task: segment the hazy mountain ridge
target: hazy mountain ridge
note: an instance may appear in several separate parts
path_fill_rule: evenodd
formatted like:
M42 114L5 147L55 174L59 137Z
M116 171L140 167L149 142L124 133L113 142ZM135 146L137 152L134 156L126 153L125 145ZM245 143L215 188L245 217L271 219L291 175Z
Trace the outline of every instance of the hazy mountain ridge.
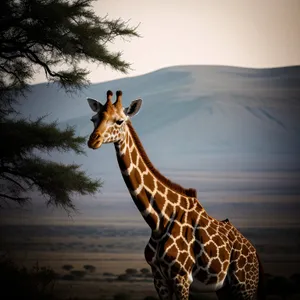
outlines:
M90 119L93 114L85 98L90 97L104 101L107 90L123 90L123 103L125 107L133 100L140 97L143 99L143 105L138 115L133 118L132 122L151 160L159 170L169 170L170 178L173 179L172 170L210 170L279 171L284 170L296 172L300 170L300 66L268 69L254 69L220 66L174 66L139 76L125 78L92 85L81 93L73 96L72 98L54 85L41 84L33 86L28 101L23 102L22 109L25 115L29 115L33 118L50 113L48 120L59 120L61 126L74 125L79 135L88 135L92 132L93 126ZM69 153L52 155L51 159L82 164L83 169L93 176L102 177L105 181L105 190L122 191L126 189L118 168L113 145L103 145L101 149L93 151L86 147L87 156L73 156ZM203 183L199 177L197 183L183 178L178 183L204 190L208 189L217 190L224 188L223 183L219 182ZM257 180L240 186L236 183L232 188L237 191L252 190L261 183ZM271 183L263 188L267 191L289 188L276 184ZM298 176L294 176L289 190L294 194L300 192L296 185Z
M289 88L295 96L299 96L300 76L300 66L268 69L255 69L221 66L175 66L158 70L153 72L138 76L119 79L101 83L92 84L87 90L83 90L81 94L69 96L61 89L54 84L49 84L43 83L32 86L32 92L29 96L27 101L22 101L25 115L39 116L51 112L54 119L67 120L84 114L78 108L82 108L86 105L84 96L97 98L100 100L105 100L105 93L107 89L117 89L119 88L124 90L124 97L128 102L137 97L141 97L145 99L156 94L156 98L152 102L156 100L160 102L168 97L173 96L173 102L188 100L193 100L195 95L199 97L209 96L210 98L216 91L220 91L224 88L233 94L240 90L242 93L245 89L255 87L260 90L262 87L266 90L273 89L279 89ZM276 98L278 95L271 91L269 95ZM292 103L299 106L299 101ZM251 92L255 93L256 89Z

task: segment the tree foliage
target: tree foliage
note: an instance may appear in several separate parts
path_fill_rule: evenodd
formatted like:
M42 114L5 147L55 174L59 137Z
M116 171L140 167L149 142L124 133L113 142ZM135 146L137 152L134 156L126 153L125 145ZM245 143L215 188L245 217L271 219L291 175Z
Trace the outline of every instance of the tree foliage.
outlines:
M138 270L133 268L129 268L125 270L126 274L131 275L136 275L138 272Z
M122 59L121 52L113 52L108 50L108 45L118 38L130 38L139 36L135 27L131 27L121 19L109 19L108 16L100 17L96 15L92 8L92 0L2 0L0 4L0 123L1 129L0 136L1 140L0 153L0 184L1 188L0 201L12 200L22 205L31 199L28 191L37 190L47 198L47 203L61 206L66 209L75 209L71 199L75 193L83 195L96 193L102 185L101 181L91 179L75 164L67 165L46 160L40 157L37 153L42 152L48 153L54 150L63 152L72 151L78 154L84 154L85 137L76 136L74 128L59 129L56 122L47 123L44 117L34 121L18 116L17 102L28 96L30 91L30 82L38 70L42 67L49 82L55 82L67 92L75 92L90 84L87 78L88 70L79 66L83 62L91 62L108 66L118 71L125 73L130 69L130 64Z
M94 273L96 271L96 267L92 265L85 265L83 266L85 270L91 273Z
M149 274L150 272L151 271L147 268L143 268L139 270L141 271L140 272L145 275L145 274Z
M75 268L73 266L69 264L66 264L62 266L62 269L68 271L72 270L73 269Z

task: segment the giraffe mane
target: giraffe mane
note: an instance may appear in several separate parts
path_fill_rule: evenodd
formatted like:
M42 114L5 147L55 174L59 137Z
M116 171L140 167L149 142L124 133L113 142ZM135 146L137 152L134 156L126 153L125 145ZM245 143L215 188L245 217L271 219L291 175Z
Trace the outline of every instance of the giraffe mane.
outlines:
M149 158L135 130L132 125L130 119L127 123L130 133L133 139L133 141L139 150L139 153L143 160L146 165L156 178L159 180L168 187L176 192L177 192L186 196L189 197L197 198L197 192L194 188L189 188L187 189L178 184L173 182L160 173L153 165Z

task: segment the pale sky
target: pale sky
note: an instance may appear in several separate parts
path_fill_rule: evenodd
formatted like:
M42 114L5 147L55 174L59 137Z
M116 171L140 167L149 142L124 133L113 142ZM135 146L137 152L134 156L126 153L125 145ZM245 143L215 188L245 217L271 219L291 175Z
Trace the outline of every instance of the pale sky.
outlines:
M176 65L224 65L259 68L300 65L300 0L162 0L99 0L94 2L95 10L100 17L107 14L112 18L120 17L125 20L130 20L129 24L134 26L140 24L138 31L143 38L134 38L129 42L119 41L110 46L110 50L123 51L123 58L132 64L132 71L127 75L114 71L107 67L92 65L87 66L91 72L89 79L93 82L101 82L128 76L134 76L150 72L164 67ZM35 83L45 81L42 73L35 78Z

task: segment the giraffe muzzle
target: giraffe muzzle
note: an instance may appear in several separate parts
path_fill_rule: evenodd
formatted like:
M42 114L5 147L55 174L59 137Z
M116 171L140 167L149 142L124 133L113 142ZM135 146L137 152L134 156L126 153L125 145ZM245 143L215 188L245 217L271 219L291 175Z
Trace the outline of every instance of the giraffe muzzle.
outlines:
M89 148L94 149L94 150L100 148L102 144L103 140L102 136L96 133L92 133L89 139L87 144Z

